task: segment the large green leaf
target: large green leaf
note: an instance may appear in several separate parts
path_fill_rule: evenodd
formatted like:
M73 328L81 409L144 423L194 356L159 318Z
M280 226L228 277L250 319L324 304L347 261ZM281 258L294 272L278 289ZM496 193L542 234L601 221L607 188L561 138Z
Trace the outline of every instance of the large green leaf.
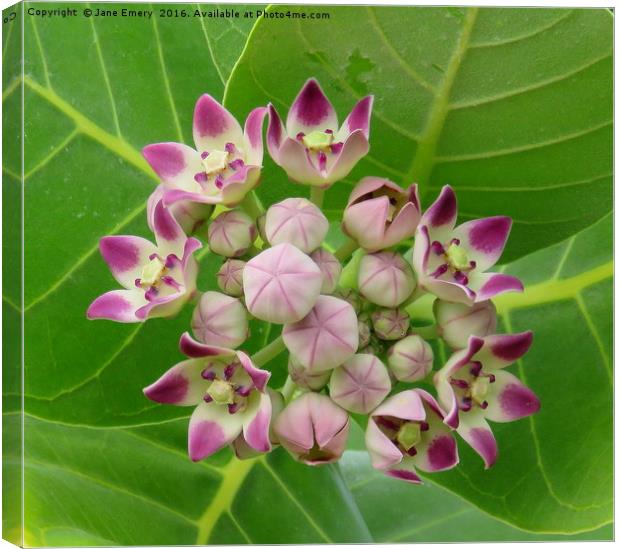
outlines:
M309 76L317 76L343 119L356 100L368 93L376 95L371 134L371 152L346 181L331 187L326 201L336 218L351 189L350 182L369 174L384 175L404 184L419 181L423 202L428 205L443 184L450 183L457 189L463 218L502 214L513 216L515 226L504 260L512 259L561 240L592 223L611 209L612 135L612 17L608 10L443 8L334 7L321 9L331 17L309 22L294 17L281 24L269 18L258 22L228 84L225 102L235 112L245 112L250 105L272 101L283 116L302 84ZM260 192L269 199L289 192L280 173L271 169ZM270 11L295 14L310 11L305 7L272 6Z
M4 77L4 112L19 112L22 84L26 103L25 160L25 449L26 543L33 545L68 545L319 542L385 541L426 525L428 539L442 539L430 522L454 524L463 539L525 539L526 534L500 523L439 488L425 492L380 479L350 453L344 463L344 481L337 467L313 469L297 465L281 451L255 462L236 462L226 451L202 464L191 464L185 454L188 409L159 406L145 400L140 390L181 357L177 349L178 334L188 326L189 309L175 319L132 326L85 321L85 309L92 299L115 284L97 253L97 241L102 234L129 233L149 236L144 217L144 201L157 182L138 152L144 144L161 140L189 140L193 102L203 91L222 98L225 80L243 46L253 20L166 19L161 20L25 18L25 81ZM560 281L548 281L565 244L511 266L533 285L523 298L500 302L514 329L533 325L538 335L531 359L549 364L544 376L529 375L536 362L523 363L528 382L541 394L545 409L537 418L501 429L502 458L497 471L482 472L478 461L463 448L465 482L456 473L432 477L492 515L531 530L566 532L591 529L610 520L606 483L609 477L610 409L609 381L598 371L579 370L566 345L553 357L551 347L564 333L574 347L582 340L582 353L591 364L601 348L609 357L609 283L608 226L598 225L596 245L579 235L562 265ZM345 16L310 23L304 30L341 20L342 32L321 35L335 41L322 49L289 48L291 24L273 24L271 41L290 51L290 63L276 51L250 41L228 92L229 101L240 118L270 95L252 85L246 88L247 105L241 104L239 85L249 59L265 54L286 71L309 61L342 110L351 104L350 85L358 95L374 90L380 106L374 136L391 136L415 108L397 104L388 89L373 89L382 78L369 79L371 60L382 72L396 70L372 60L362 46L350 52L350 65L341 65L348 84L330 85L332 76L318 69L336 50L340 34L354 36ZM563 237L608 211L608 181L587 188L579 185L569 198L580 208L575 222L558 224L563 202L557 193L537 192L543 212L539 234L516 228L514 256ZM17 501L19 483L20 358L17 345L5 357L5 472L7 501ZM4 289L4 337L18 339L20 291L14 263L13 280ZM20 158L5 154L2 193L12 201L19 197ZM266 202L298 191L270 166L260 193ZM491 193L472 192L480 206L462 205L469 213L514 213L515 200L504 206L489 202ZM390 148L373 139L385 165L410 161L414 143ZM511 19L501 37L478 37L481 42L543 28L534 12L524 20ZM580 97L579 106L588 112L572 113L565 124L578 124L579 115L596 124L607 103ZM569 331L562 299L579 295L589 321L573 321ZM605 165L606 137L595 132L600 155L578 166L576 180ZM594 59L607 31L591 36L600 12L594 11L583 25ZM218 262L208 252L201 255L200 288L211 285ZM398 495L399 522L390 522L394 511L386 504L374 516L371 502L386 494ZM253 352L277 335L256 324L246 350ZM452 44L458 32L448 28L419 39L419 47L441 46L440 33ZM481 537L449 516L459 508L488 533ZM296 82L280 79L281 95L290 101L306 72ZM341 187L327 194L334 217L344 198ZM524 479L502 504L479 490L501 496L521 474ZM275 387L283 380L284 359L271 363ZM19 512L5 514L4 531L18 530ZM3 54L19 48L19 34L5 36ZM4 253L15 259L20 253L17 241L4 241ZM410 506L418 497L433 512L422 517ZM463 21L460 10L443 11L449 26ZM586 398L587 414L579 414L571 399ZM553 125L541 130L545 140L555 131L577 130ZM558 81L569 102L572 78ZM541 509L535 517L528 517L529 496ZM546 11L548 26L567 12ZM4 222L18 224L19 211L11 210ZM577 12L556 23L558 28L586 12ZM573 378L562 377L561 367L578 371ZM354 486L361 476L374 479L367 486ZM606 76L604 60L590 67ZM436 25L436 10L428 10L429 26ZM252 35L257 39L267 29L261 22ZM560 321L546 324L536 310ZM556 158L561 178L568 164ZM436 69L429 67L424 76L433 82ZM438 147L447 139L448 117ZM568 485L566 478L578 478L579 486ZM605 79L600 79L598 92L605 94ZM470 194L462 180L462 198ZM518 184L539 185L533 178ZM567 71L560 62L555 75ZM491 178L491 167L479 172Z

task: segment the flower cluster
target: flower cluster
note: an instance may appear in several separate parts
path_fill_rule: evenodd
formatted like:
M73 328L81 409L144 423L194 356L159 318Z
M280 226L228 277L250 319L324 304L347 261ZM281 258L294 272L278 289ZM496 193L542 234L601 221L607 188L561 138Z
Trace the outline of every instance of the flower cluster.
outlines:
M129 323L175 315L188 301L194 306L190 332L180 335L180 351L188 358L173 366L143 392L157 403L195 407L189 423L188 449L191 460L200 460L229 445L242 460L281 446L296 460L313 466L338 460L344 451L352 417L366 425L366 444L373 466L388 475L414 483L421 482L420 474L448 470L459 463L456 434L472 447L489 467L494 464L499 450L488 422L509 422L539 411L538 397L506 368L523 356L532 344L532 333L497 334L496 311L491 299L502 293L524 290L518 278L490 271L500 257L511 229L511 219L499 216L469 221L457 226L457 199L451 186L444 186L436 200L423 211L416 183L405 189L381 177L364 177L354 186L340 224L346 243L334 251L325 240L331 225L321 209L322 191L346 176L368 151L372 96L360 99L340 127L335 110L314 78L305 84L289 110L285 125L272 104L251 111L243 128L225 108L207 94L197 100L193 128L195 149L176 143L149 144L142 153L162 181L148 201L147 220L157 244L136 236L107 236L100 241L101 254L122 287L96 298L86 315ZM294 182L312 186L311 199L290 197L263 210L252 191L259 182L263 159L263 122L267 116L266 142L271 157ZM240 349L249 336L249 318L281 326L281 335L251 357ZM193 254L202 247L201 239L208 243L209 261L222 261L215 282L220 291L196 289L198 263ZM288 380L282 388L268 387L275 356L288 352ZM419 327L412 304L430 293L436 325ZM435 370L437 345L445 345L453 354ZM436 397L421 387L434 386Z

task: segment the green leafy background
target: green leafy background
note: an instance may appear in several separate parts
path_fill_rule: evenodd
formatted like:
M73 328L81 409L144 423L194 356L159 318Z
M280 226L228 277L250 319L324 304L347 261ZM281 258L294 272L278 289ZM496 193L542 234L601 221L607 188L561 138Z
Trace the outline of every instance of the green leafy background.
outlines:
M12 137L3 165L4 229L4 264L4 537L20 540L20 359L19 210L21 169L18 113L23 89L25 105L24 157L25 241L24 319L25 541L26 545L69 545L608 539L612 538L612 202L612 17L607 10L430 8L310 8L269 7L282 14L329 12L329 19L105 18L42 19L25 15L25 77L19 75L20 26L3 27L3 107L5 144ZM341 464L314 469L295 464L282 450L254 461L235 461L227 450L197 465L186 458L187 409L158 406L144 399L140 389L180 359L176 340L189 323L189 309L174 319L131 325L85 321L85 309L92 299L115 284L96 251L100 235L115 233L148 235L144 202L157 180L138 152L147 143L169 140L190 142L194 100L205 91L219 98L242 120L254 106L272 101L283 115L307 77L317 76L343 118L358 97L376 94L370 153L349 178L328 190L325 209L335 222L353 183L363 174L383 175L405 185L417 180L426 206L446 182L457 188L462 220L493 214L509 214L516 220L502 269L523 278L527 292L497 299L501 328L516 331L532 328L537 336L531 352L511 369L538 393L544 406L538 416L495 428L501 459L489 472L465 445L460 445L461 467L429 478L422 488L384 478L370 468L357 427ZM308 190L292 185L267 157L259 195L264 204ZM218 260L207 252L201 254L201 288L211 285ZM247 349L256 351L278 334L255 325ZM271 363L276 385L285 376L283 359ZM415 308L421 322L429 317L428 299ZM194 10L199 6L174 4L163 8ZM445 349L437 347L437 364L445 358Z

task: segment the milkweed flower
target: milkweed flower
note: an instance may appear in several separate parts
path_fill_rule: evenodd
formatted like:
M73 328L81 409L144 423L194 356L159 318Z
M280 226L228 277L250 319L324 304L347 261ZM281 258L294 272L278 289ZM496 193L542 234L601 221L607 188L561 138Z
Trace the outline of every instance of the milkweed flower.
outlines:
M433 397L422 389L411 389L399 393L389 398L375 409L370 415L365 436L366 446L370 455L372 466L392 477L414 483L422 483L416 468L429 473L447 470L457 465L458 461L457 446L449 428L443 423L443 412Z
M309 465L318 465L332 462L338 460L344 451L349 429L349 418L347 412L338 406L328 397L319 393L309 392L302 395L287 405L275 420L274 425L274 431L280 443L296 460Z
M141 237L116 235L101 238L99 248L104 260L108 263L113 276L125 289L107 292L95 299L88 309L87 314L88 319L107 319L125 323L144 321L148 318L171 316L177 313L181 308L195 293L198 265L192 253L201 248L200 242L193 237L188 238L170 212L160 201L154 209L153 224L157 245Z
M343 124L339 128L337 115L332 105L315 79L309 79L304 85L289 110L285 127L273 104L268 106L269 120L267 132L267 145L271 156L276 163L283 168L291 179L296 182L325 188L348 175L358 161L367 154L369 147L368 143L373 97L369 96L362 99L355 105Z
M272 410L271 400L266 391L266 385L271 374L256 367L245 353L224 348L202 344L184 333L180 341L180 349L191 358L174 366L153 384L144 389L144 394L154 402L184 406L196 406L189 423L188 449L190 458L194 461L202 460L229 444L238 445L237 439L242 438L244 444L257 452L268 452L271 448L269 433Z
M457 213L456 197L451 187L445 185L437 199L423 214L416 232L413 254L413 264L418 280L418 284L425 290L446 301L463 303L468 305L489 299L499 294L510 291L523 291L523 284L515 277L501 273L486 272L500 257L508 237L512 222L510 218L502 216L484 218L464 223L455 228Z
M492 335L481 338L474 336L470 337L466 348L456 352L450 357L444 367L435 374L434 380L440 403L446 412L445 423L456 430L463 439L482 457L487 469L495 463L498 451L496 442L487 420L499 422L510 422L533 414L539 411L540 403L536 395L515 376L502 369L521 358L530 348L533 337L531 330L523 333L504 335Z
M233 115L209 95L200 96L195 106L193 124L193 136L196 149L180 143L167 142L148 145L142 151L145 158L160 178L165 188L163 200L167 206L181 201L208 204L221 204L229 206L238 204L258 182L262 166L263 155L262 126L266 111L265 107L255 108L248 116L243 130Z
M352 192L343 214L342 228L345 233L356 241L365 250L372 252L391 247L414 235L421 216L417 185L413 184L406 191L388 179L376 177L365 177L356 186Z

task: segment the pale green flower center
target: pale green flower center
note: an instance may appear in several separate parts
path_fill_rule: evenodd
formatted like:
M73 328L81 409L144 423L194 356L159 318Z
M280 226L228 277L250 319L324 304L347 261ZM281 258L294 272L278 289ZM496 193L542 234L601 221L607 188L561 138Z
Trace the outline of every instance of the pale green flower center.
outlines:
M490 383L490 379L487 377L478 377L472 382L471 387L471 398L475 401L480 404L484 401L489 389Z
M470 269L470 262L465 251L457 243L452 243L448 248L445 253L447 261L450 266L455 271L462 271Z
M210 151L208 156L202 160L202 164L204 168L207 175L211 175L219 173L225 170L228 165L228 161L230 153L223 151L218 150Z
M234 404L234 388L232 384L226 381L216 379L211 384L207 390L207 392L217 404Z
M165 265L164 264L159 257L154 257L143 267L140 279L140 285L144 287L156 285L159 281L165 269Z
M330 133L318 131L314 131L304 136L303 135L302 140L304 146L311 150L317 151L321 150L324 151L328 150L333 141L333 133Z
M420 442L421 438L421 431L419 423L407 422L402 424L397 434L397 440L402 447L407 451Z

